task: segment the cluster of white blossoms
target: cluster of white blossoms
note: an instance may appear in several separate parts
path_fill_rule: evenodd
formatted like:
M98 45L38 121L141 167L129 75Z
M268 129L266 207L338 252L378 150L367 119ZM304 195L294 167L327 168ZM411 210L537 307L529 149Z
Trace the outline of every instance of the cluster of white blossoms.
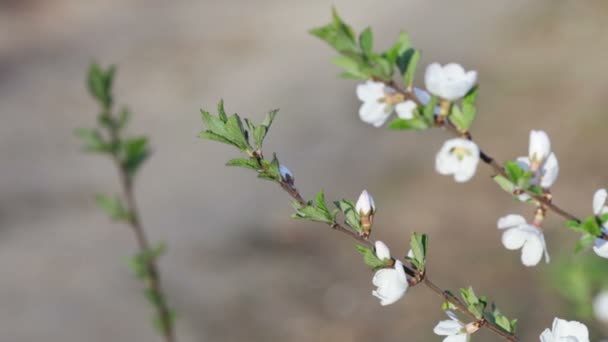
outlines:
M536 224L529 224L523 216L510 214L500 218L497 223L498 229L504 230L502 237L502 242L505 247L510 250L514 250L521 249L521 260L524 265L529 267L537 265L544 255L546 263L550 261L542 229ZM541 187L547 189L551 187L557 178L559 172L559 168L556 156L551 150L551 144L548 135L543 131L538 131L532 130L530 133L529 152L527 157L521 157L517 158L518 165L525 171L531 171L533 175L530 183ZM518 195L519 200L524 201L531 199L529 195L525 193Z
M359 110L361 120L376 127L382 126L394 110L399 118L408 120L413 118L417 105L414 101L405 99L404 95L383 83L370 80L357 86L357 96L363 103ZM414 95L422 105L427 104L430 100L432 94L445 101L454 101L463 97L475 86L477 79L476 71L465 71L463 67L458 64L452 63L442 66L436 62L428 66L425 73L425 85L428 91L417 88L413 90ZM457 138L446 141L436 157L436 171L444 175L453 175L456 182L465 182L471 179L475 173L479 159L479 149L475 143L467 139Z
M436 62L427 67L424 78L426 90L414 88L412 93L419 104L425 105L429 103L432 95L437 96L445 106L437 107L434 114L447 117L450 103L463 98L477 83L477 72L467 71L461 66L453 63L442 66ZM409 120L414 118L418 104L400 92L384 83L370 80L357 86L357 96L363 103L358 111L361 120L376 127L382 126L389 118L394 110L399 118ZM510 214L500 218L497 223L498 229L503 230L502 243L509 250L521 250L521 260L524 266L535 266L544 258L547 264L550 260L543 232L540 226L541 220L528 223L525 218L519 215ZM481 152L476 143L467 138L454 138L446 141L436 155L435 168L439 174L452 176L456 182L467 182L475 175ZM516 161L522 170L532 172L531 184L548 191L555 182L559 173L559 163L551 148L550 139L544 131L532 130L530 136L528 156L517 157ZM371 293L380 300L381 305L391 305L403 297L408 288L408 282L402 263L395 259L393 267L381 269L374 274L372 282L376 289ZM588 330L582 323L555 318L552 329L546 329L540 336L540 342L589 342ZM464 323L459 320L454 312L448 311L449 320L440 321L434 329L436 335L445 336L443 342L465 342L470 340L470 335L479 329L478 322ZM603 188L594 193L593 208L595 216L599 217L608 213L608 192ZM596 296L594 303L594 310L598 319L608 321L608 291ZM356 210L362 215L369 215L375 211L373 200L365 190L358 199ZM593 248L597 255L608 258L608 241L598 237ZM375 254L380 260L391 259L389 248L378 240L375 244ZM531 199L530 195L523 193L516 196L521 201L527 201ZM601 229L604 234L608 234L608 228L605 224Z

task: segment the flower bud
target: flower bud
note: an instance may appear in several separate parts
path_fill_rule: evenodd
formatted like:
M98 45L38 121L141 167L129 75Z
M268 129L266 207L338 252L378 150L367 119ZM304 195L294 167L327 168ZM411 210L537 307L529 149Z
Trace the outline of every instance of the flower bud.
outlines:
M374 201L372 197L367 191L368 190L364 190L360 195L356 204L356 209L358 213L362 216L367 216L371 215L375 212L375 208Z
M360 216L360 221L362 229L362 235L366 238L370 236L371 232L372 221L373 215L375 211L375 206L374 201L371 195L365 190L361 194L356 204L356 209Z
M375 242L375 253L379 260L391 259L390 252L389 248L383 242L379 240Z
M284 182L291 186L293 186L295 181L295 179L293 175L289 169L284 165L281 164L279 167L279 170L281 178Z

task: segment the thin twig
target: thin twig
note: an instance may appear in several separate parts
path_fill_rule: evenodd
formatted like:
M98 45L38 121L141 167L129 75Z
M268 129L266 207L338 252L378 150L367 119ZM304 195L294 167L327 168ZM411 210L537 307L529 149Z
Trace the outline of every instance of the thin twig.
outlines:
M129 216L127 221L135 236L140 254L144 254L150 251L150 244L141 220L135 198L133 181L129 174L127 169L115 152L113 153L112 158L118 171L121 185ZM144 265L148 276L147 281L147 286L155 293L157 300L157 307L160 327L161 332L166 342L175 342L176 340L171 310L168 305L166 297L161 284L161 278L159 269L156 263L156 258L144 258ZM112 144L115 145L119 142L118 134L115 129L110 129L110 135L112 140Z
M457 310L470 317L477 319L473 313L457 298L449 294L449 292L443 290L431 281L426 274L421 274L416 270L410 267L403 265L404 269L407 274L413 277L419 278L420 277L422 281L413 282L412 285L423 284L432 291L439 295L455 306ZM368 247L374 247L374 242L369 239L362 236L356 232L336 222L334 222L330 227L347 235ZM493 323L483 319L480 326L485 327L494 333L502 337L506 340L512 342L519 342L519 339L514 335L510 333ZM295 187L282 180L278 182L282 189L284 190L301 205L307 205L307 203L303 198Z

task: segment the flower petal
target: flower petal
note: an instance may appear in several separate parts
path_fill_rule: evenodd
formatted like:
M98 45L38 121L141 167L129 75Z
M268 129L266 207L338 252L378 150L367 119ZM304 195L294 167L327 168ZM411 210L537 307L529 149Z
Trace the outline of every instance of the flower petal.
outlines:
M377 240L375 243L375 253L376 255L380 260L389 259L391 258L390 251L388 247L381 241Z
M361 101L366 102L374 101L376 102L380 99L384 97L384 91L385 87L384 83L371 81L366 81L366 82L358 85L356 89L357 96Z
M464 333L463 333L461 334L460 334L448 336L442 340L444 341L442 342L465 342L469 341L469 338L470 336Z
M567 321L556 317L553 323L552 332L554 337L556 341L568 338L575 338L575 342L589 342L589 336L587 327L583 324L579 322L575 321Z
M457 321L451 320L442 320L434 327L433 332L438 335L443 336L455 335L460 333L464 327L462 323Z
M431 93L437 95L441 92L441 87L444 81L443 69L439 63L433 63L428 65L425 72L425 85L427 90Z
M418 88L415 87L413 90L414 94L421 104L426 105L431 99L431 95L426 91L422 89Z
M542 175L540 183L540 186L546 189L552 186L556 180L559 173L559 165L556 157L554 153L550 153L542 167Z
M606 189L599 189L594 193L593 200L593 209L594 215L598 216L603 214L604 208L606 205L606 201L608 197L608 193Z
M417 106L415 102L411 100L406 100L408 101L402 102L400 103L395 106L395 110L399 118L407 120L412 119L414 116L414 110L415 110Z
M594 243L593 250L597 255L604 258L608 258L608 241L605 241L607 240L601 238L597 238Z
M544 330L540 336L540 341L543 342L555 342L555 340L552 332L548 328Z
M526 224L526 221L524 217L520 215L510 214L499 218L497 225L499 229L504 229L511 228Z
M608 291L605 290L594 297L593 302L593 308L594 314L596 319L603 322L608 322Z
M521 260L524 265L529 267L537 265L540 261L544 255L545 249L544 243L542 239L542 233L538 234L540 235L529 234L523 246L521 253Z
M502 237L502 242L504 247L510 250L515 250L523 247L529 237L529 233L525 231L518 228L511 228L504 231Z
M532 160L542 161L548 156L551 151L551 144L548 136L546 132L539 130L533 130L530 132L529 153L529 158Z

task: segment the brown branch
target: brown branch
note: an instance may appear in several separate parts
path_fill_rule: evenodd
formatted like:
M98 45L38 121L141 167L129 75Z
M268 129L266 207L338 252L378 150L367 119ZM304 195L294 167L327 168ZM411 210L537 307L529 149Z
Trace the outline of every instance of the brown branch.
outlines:
M425 274L422 274L412 267L404 266L405 272L414 279L410 284L412 286L419 284L423 284L432 291L439 295L452 304L462 313L474 319L477 319L473 313L457 298L449 294L449 292L443 290L432 282ZM355 231L336 222L334 222L330 227L349 236L368 247L374 247L374 242ZM493 323L483 319L479 327L485 327L494 333L502 337L506 340L512 342L519 342L519 339L514 335L510 333ZM284 190L301 205L307 205L307 203L300 194L296 187L282 180L277 181L283 190ZM261 153L256 154L258 161L262 159ZM263 165L260 161L259 165Z
M135 197L133 181L127 169L115 152L112 152L112 158L118 171L121 185L129 216L127 221L135 236L137 243L139 252L143 254L150 251L150 244L141 221ZM161 328L161 332L166 342L175 342L176 340L171 310L168 305L166 297L162 287L160 274L155 258L144 258L147 277L147 286L156 294L158 315ZM119 141L118 132L114 129L110 129L110 134L113 146L116 146Z

